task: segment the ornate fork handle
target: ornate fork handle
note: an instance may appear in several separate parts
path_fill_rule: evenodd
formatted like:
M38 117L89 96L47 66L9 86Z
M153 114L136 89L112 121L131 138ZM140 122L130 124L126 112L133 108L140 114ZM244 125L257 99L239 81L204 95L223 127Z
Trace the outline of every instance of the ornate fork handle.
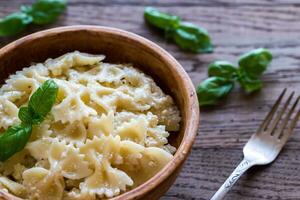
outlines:
M236 182L241 176L242 174L248 170L248 169L254 165L253 162L250 161L244 158L229 177L215 194L211 199L212 200L222 200L226 194Z

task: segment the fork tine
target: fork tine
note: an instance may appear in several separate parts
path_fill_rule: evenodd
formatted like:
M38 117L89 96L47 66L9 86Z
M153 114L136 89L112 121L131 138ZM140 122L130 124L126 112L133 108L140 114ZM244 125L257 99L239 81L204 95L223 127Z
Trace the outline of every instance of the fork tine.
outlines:
M281 144L284 145L287 141L290 136L293 132L293 130L296 126L300 116L300 109L299 109L297 114L293 121L292 121L290 126L287 131L286 134L283 135L281 139Z
M283 144L285 144L288 139L292 133L294 128L295 128L299 119L300 115L300 109L299 109L294 118L290 123L290 125L287 129L285 133L283 133L284 129L288 123L287 123L292 114L296 108L298 103L299 103L300 99L300 97L299 95L296 101L290 111L289 116L286 117L287 120L285 125L281 128L283 129L279 131L280 133L281 135L282 133L281 139Z
M289 96L287 101L285 103L283 107L280 111L275 118L275 120L271 123L271 127L267 129L268 134L269 134L273 135L272 134L279 123L280 120L287 109L293 97L295 92L293 91L290 96Z
M263 122L260 127L259 126L258 133L259 133L265 130L268 126L273 117L274 114L281 102L281 101L287 90L287 88L285 88L280 95L276 101L272 108L269 112L267 116L265 118Z

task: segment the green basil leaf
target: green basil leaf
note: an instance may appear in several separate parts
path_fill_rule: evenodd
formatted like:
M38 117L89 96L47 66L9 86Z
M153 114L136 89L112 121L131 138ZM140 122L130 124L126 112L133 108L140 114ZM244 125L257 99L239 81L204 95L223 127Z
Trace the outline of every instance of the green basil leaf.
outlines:
M211 63L208 68L208 74L211 78L211 76L216 76L225 78L230 79L234 79L237 75L237 69L234 65L229 62L225 61L216 61L212 63Z
M35 113L31 107L21 107L19 110L18 116L19 118L22 122L22 123L36 125L41 123L44 119L44 117L40 115Z
M243 88L244 88L247 93L251 93L258 90L262 88L263 85L261 80L257 79L253 79L249 77L245 74L243 74L243 71L239 71L238 75L238 79L237 79L240 84L242 87Z
M53 80L49 79L40 87L34 92L29 101L28 107L33 110L34 114L37 116L36 118L41 120L42 121L51 110L56 100L58 90L58 86L57 85Z
M19 13L14 13L9 15L2 19L0 19L0 36L9 36L17 34L24 30L26 26L32 22L32 17L24 13L21 13L17 12Z
M198 85L197 90L197 94L200 107L201 106L211 105L215 105L218 101L221 98L227 96L234 86L234 82L230 80L224 78L218 77L210 77Z
M245 79L240 79L239 82L244 89L245 89L247 93L251 93L258 90L262 88L263 84L262 84L261 80L257 79L255 80L247 78L248 79L243 78Z
M0 160L3 161L7 160L9 158L16 153L20 151L24 148L30 137L32 130L32 126L27 124L20 124L22 125L15 126L8 128L5 132L0 135Z
M199 27L191 23L186 22L182 22L179 26L175 31L173 38L177 45L178 45L183 49L188 50L192 52L199 53L211 53L213 50L210 37L208 33L205 29Z
M166 30L167 29L179 27L178 26L181 20L178 16L171 15L163 12L161 12L156 9L152 7L146 7L144 11L144 16L147 22L156 27L162 29Z
M50 23L56 20L66 8L66 0L38 0L31 6L23 6L21 7L21 11L33 17L33 23L36 24L41 25Z
M32 117L33 113L29 110L29 107L22 107L19 109L18 116L19 118L23 123L28 124L32 124Z
M251 51L241 56L239 60L239 67L242 72L248 77L252 79L256 79L260 77L262 73L266 70L269 64L272 60L272 55L268 50L263 48L259 48Z

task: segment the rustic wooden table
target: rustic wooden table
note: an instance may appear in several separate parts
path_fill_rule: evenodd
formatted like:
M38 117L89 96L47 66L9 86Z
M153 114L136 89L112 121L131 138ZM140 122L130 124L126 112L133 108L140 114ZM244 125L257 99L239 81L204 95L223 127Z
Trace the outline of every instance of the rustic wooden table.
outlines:
M41 27L32 26L23 34L18 37L43 29L65 25L88 24L110 26L127 30L143 36L157 43L173 55L182 65L189 74L195 85L205 78L208 64L215 60L228 60L235 63L239 55L254 48L263 47L270 49L274 56L274 60L271 66L263 77L264 87L261 91L249 96L245 94L238 88L220 105L213 108L201 110L201 125L192 152L176 182L162 199L166 200L181 199L209 199L242 158L242 147L261 122L267 112L280 92L285 86L300 92L300 2L296 0L246 0L242 1L226 0L217 0L213 1L203 0L142 0L69 0L67 12L56 23ZM300 200L300 130L299 126L276 161L271 165L264 167L255 167L240 180L229 194L226 199L231 200L256 200L271 199ZM188 21L193 22L206 28L211 34L216 51L212 54L190 54L182 51L172 44L166 42L162 36L145 25L143 18L143 9L147 4L178 15ZM30 4L34 0L0 0L0 18L18 9L21 4ZM17 37L0 38L0 47L18 38Z

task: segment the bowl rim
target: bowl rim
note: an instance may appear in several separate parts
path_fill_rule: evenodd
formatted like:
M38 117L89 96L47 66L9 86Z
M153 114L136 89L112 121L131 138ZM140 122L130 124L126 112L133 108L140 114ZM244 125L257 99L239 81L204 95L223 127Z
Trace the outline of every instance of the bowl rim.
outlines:
M152 190L159 185L174 173L179 166L180 168L188 156L196 137L198 128L199 127L200 111L197 97L194 85L188 75L183 68L175 58L160 46L150 40L131 32L126 31L121 29L104 26L88 25L74 25L72 26L65 26L48 29L31 34L16 40L6 45L0 49L0 58L7 53L12 51L19 46L30 41L43 38L45 36L49 36L66 32L83 31L105 32L106 33L120 36L132 40L158 54L168 65L172 66L175 71L184 84L184 88L188 90L187 94L190 96L186 98L187 100L188 110L186 118L186 126L184 131L184 135L171 161L155 175L144 183L133 189L124 192L117 196L112 198L113 200L128 199L135 199L143 197L144 195Z

